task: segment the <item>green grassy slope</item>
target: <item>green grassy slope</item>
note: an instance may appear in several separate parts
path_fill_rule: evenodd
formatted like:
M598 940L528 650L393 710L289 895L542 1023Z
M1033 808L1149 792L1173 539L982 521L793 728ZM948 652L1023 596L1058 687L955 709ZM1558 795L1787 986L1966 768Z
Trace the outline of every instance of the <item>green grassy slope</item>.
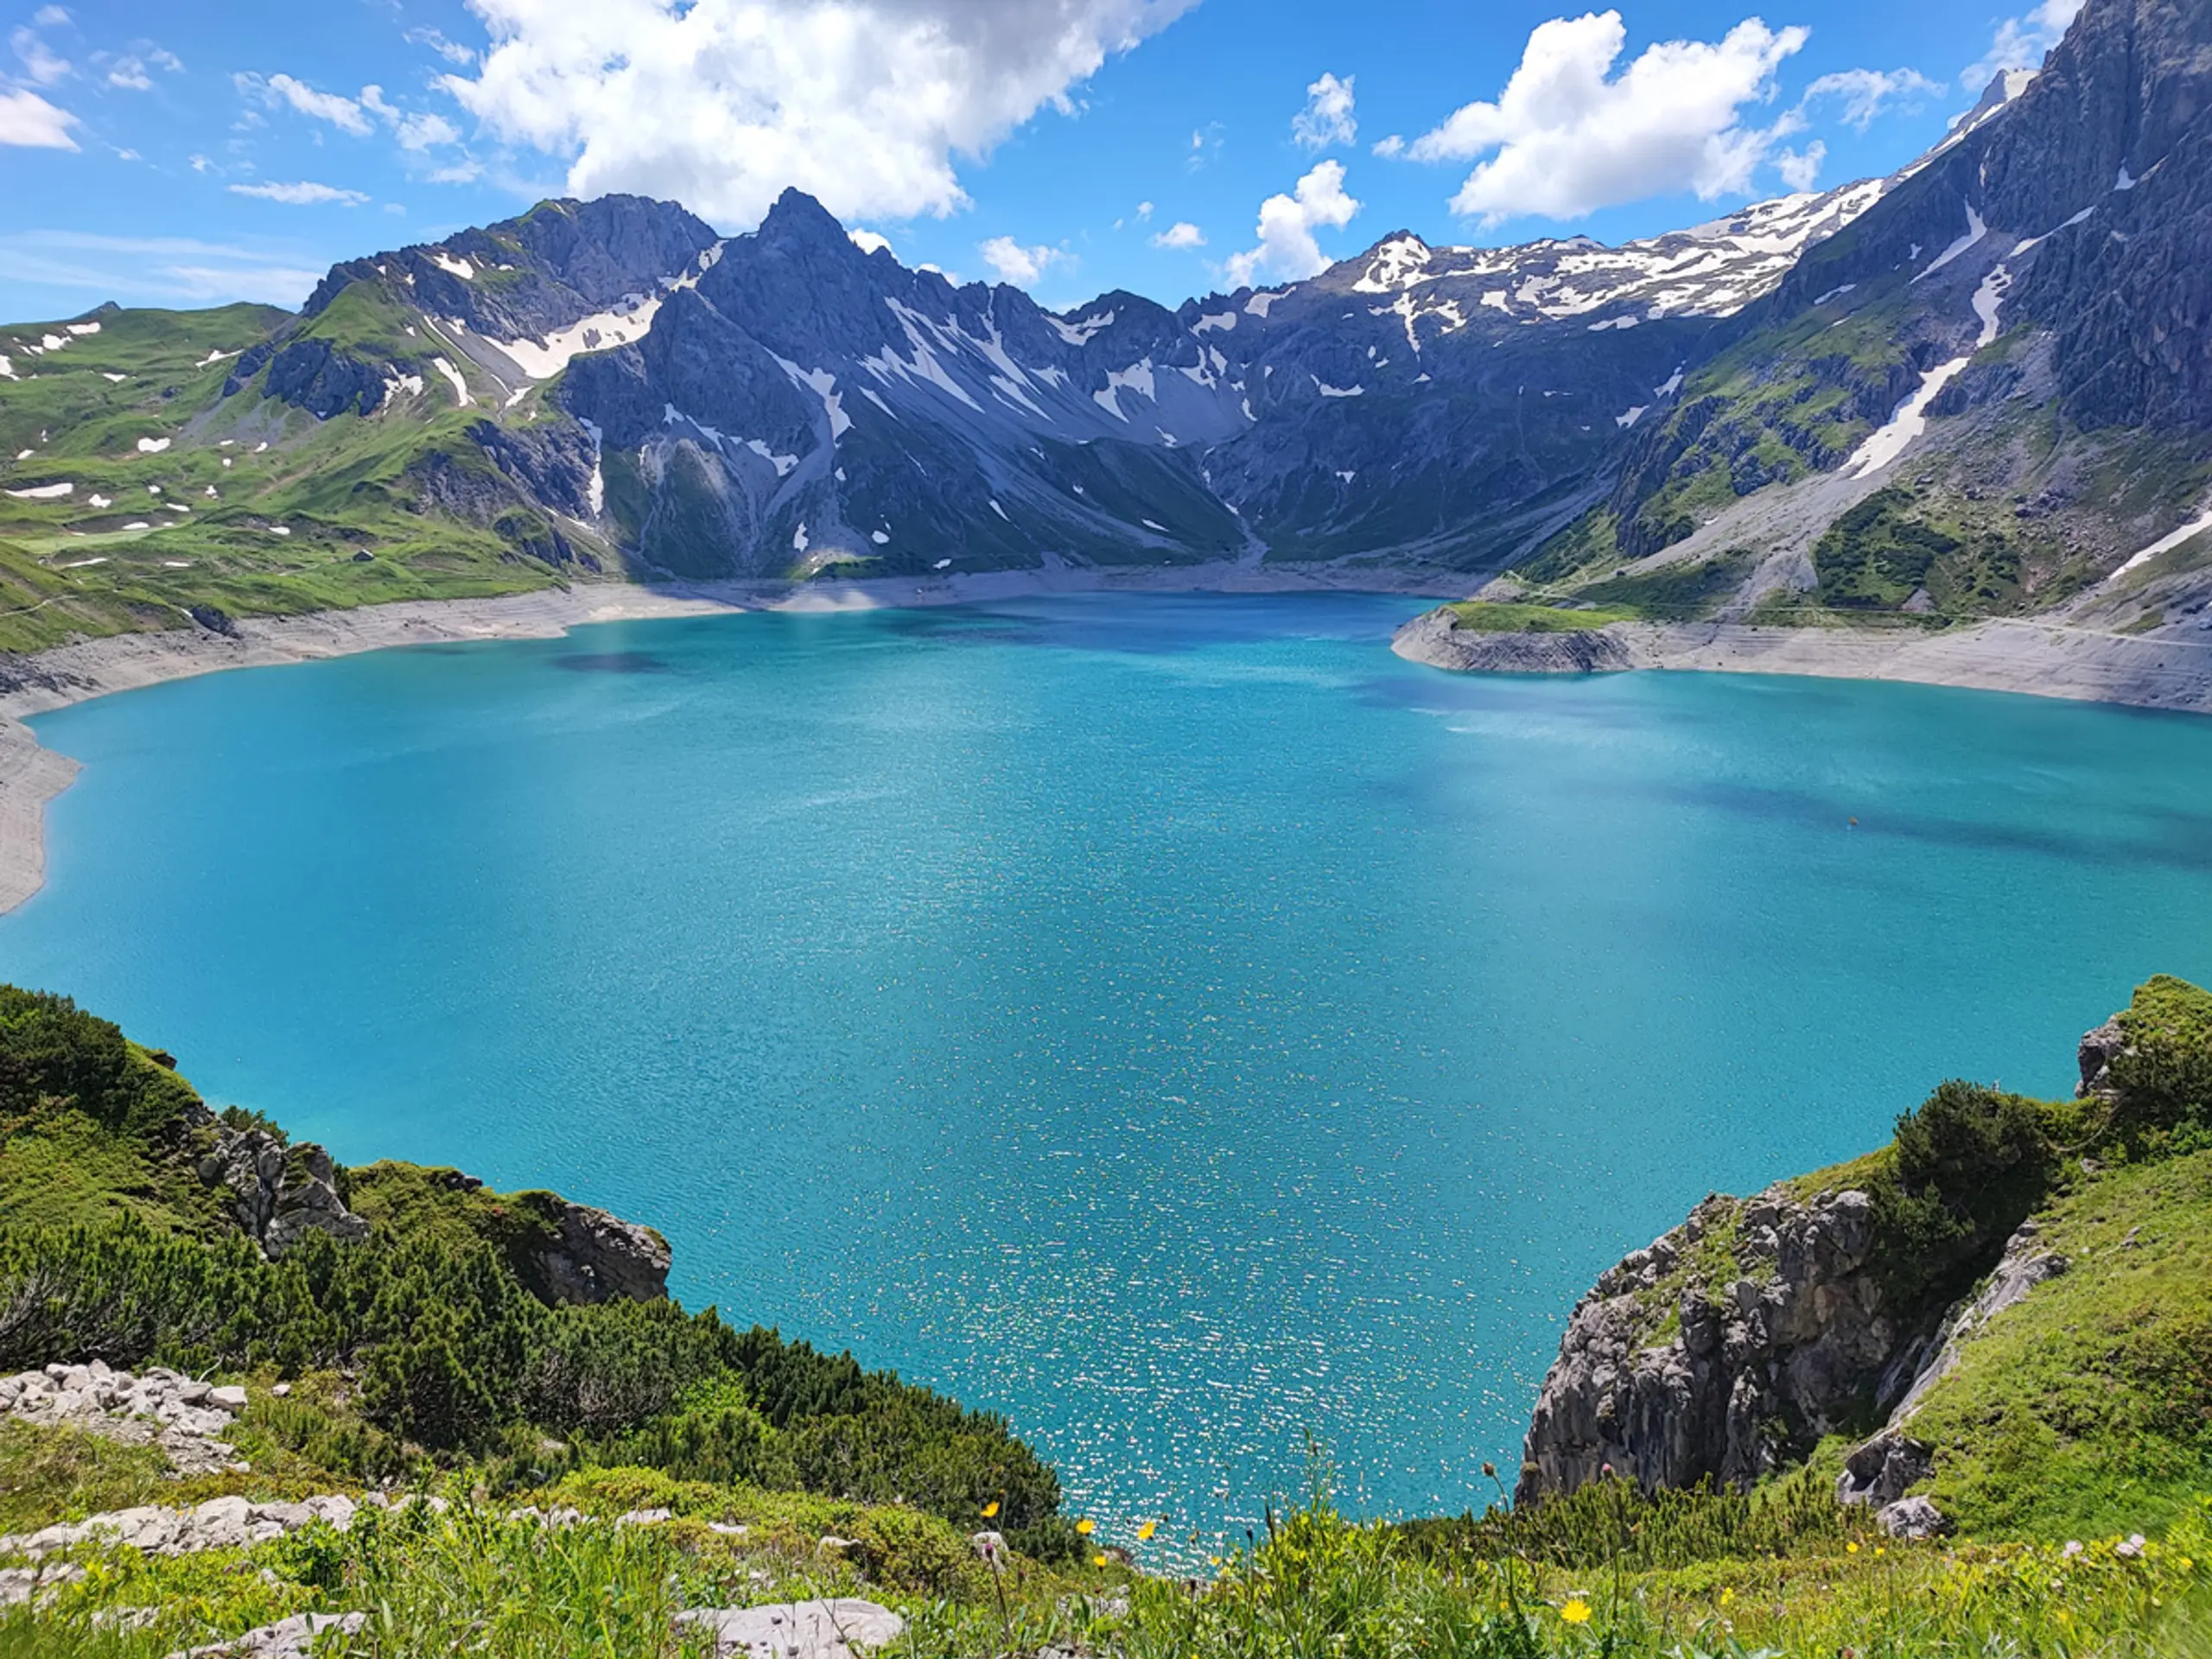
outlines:
M77 636L190 626L194 607L229 616L299 613L397 600L479 596L537 588L565 579L565 569L530 555L544 533L542 514L520 525L484 525L425 509L417 475L438 454L480 471L489 465L465 432L483 413L457 407L448 385L433 371L393 391L375 414L321 420L262 392L262 378L225 397L240 358L290 321L268 307L232 306L205 312L103 310L81 321L0 327L12 378L0 377L0 650L34 651ZM308 331L375 353L398 374L434 356L396 305L353 285ZM33 354L29 348L47 339L66 343Z

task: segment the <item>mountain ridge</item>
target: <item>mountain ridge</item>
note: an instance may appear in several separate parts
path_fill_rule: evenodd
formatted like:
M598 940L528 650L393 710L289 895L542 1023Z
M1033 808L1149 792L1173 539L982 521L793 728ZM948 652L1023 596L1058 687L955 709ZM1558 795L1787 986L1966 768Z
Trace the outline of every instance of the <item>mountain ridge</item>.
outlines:
M788 191L750 234L725 238L678 206L627 196L543 203L511 220L336 265L297 316L207 333L149 312L0 332L0 645L258 612L526 588L609 573L653 582L933 581L989 573L1241 569L1479 586L1510 571L1516 597L1625 609L1649 620L1827 624L1917 618L1923 627L2031 615L2158 639L2188 637L2209 594L2193 527L2212 475L2202 152L2212 79L2205 19L2164 0L2091 0L2038 75L2003 77L1942 143L1896 175L1772 200L1614 249L1574 236L1494 249L1438 246L1400 231L1307 280L1164 305L1119 290L1055 314L1015 287L951 281L857 245L819 202Z

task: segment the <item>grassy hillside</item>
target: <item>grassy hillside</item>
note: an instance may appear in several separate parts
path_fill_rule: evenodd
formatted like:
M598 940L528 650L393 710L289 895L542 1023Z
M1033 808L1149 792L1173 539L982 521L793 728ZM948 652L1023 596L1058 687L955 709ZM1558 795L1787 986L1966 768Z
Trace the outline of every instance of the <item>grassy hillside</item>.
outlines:
M478 596L538 588L565 579L567 567L531 555L544 542L542 514L505 527L426 511L416 479L436 455L481 468L482 452L463 435L480 413L462 407L435 372L397 385L374 415L340 414L325 422L263 392L257 378L226 397L242 359L289 319L271 308L240 305L200 312L103 309L79 321L0 328L0 651L35 651L79 636L192 626L222 626L223 617L305 612L396 600ZM404 335L405 322L363 302L325 311L314 327L410 348L385 353L402 370L425 349Z

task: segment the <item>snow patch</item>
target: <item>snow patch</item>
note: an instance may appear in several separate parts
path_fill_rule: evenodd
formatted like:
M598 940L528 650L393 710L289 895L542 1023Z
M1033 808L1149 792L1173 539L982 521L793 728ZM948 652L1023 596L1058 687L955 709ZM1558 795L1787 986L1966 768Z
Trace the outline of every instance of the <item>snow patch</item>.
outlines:
M802 522L795 529L792 538L791 545L794 551L803 553L806 551L809 544L806 525Z
M2006 266L2000 263L1985 276L1972 300L1972 308L1982 324L1976 343L1977 349L1986 346L1995 340L1999 332L1999 314L2004 297L2012 280Z
M17 377L8 357L0 353L0 378L16 379Z
M822 401L830 425L832 445L853 423L842 409L842 394L836 391L836 377L828 371L820 369L806 370L781 357L774 359L795 385L813 391Z
M885 531L878 530L870 532L870 539L873 543L878 545L887 545L892 538Z
M1633 428L1647 410L1649 406L1631 406L1624 413L1614 417L1617 427L1625 429Z
M465 406L471 401L464 376L448 359L441 355L434 358L434 367L453 389L456 406ZM416 384L416 391L420 389L419 378Z
M2119 168L2116 181L2113 188L2115 192L2125 192L2132 190L2137 183L2137 180L2132 176L2124 162Z
M452 256L442 250L432 250L429 256L432 263L441 269L465 281L473 281L476 273L472 264L467 258Z
M102 325L98 321L66 324L69 334L79 337L96 335L101 332Z
M96 510L105 509L112 505L111 499L101 494L94 493L88 498L88 505Z
M1950 245L1912 280L1917 282L1942 269L1967 252L1981 240L1988 227L1977 211L1969 204L1967 207L1967 232Z
M798 456L775 454L766 442L759 439L747 440L745 447L771 463L779 479L787 475L798 465Z
M2164 553L2176 549L2192 538L2212 529L2212 510L2187 523L2134 554L2113 573L2115 577L2134 569Z
M988 504L992 511L1004 521L1010 523L1010 519L1001 504L995 498L989 499Z
M1191 332L1194 334L1200 334L1212 330L1234 331L1238 318L1234 311L1222 313L1202 315L1192 327Z
M1680 388L1683 381L1684 367L1678 366L1667 381L1654 389L1656 397L1664 398L1674 395Z
M125 531L142 531L150 530L151 526L147 521L135 520L125 524L123 527Z
M1949 382L1967 366L1970 358L1962 356L1942 364L1927 372L1918 388L1897 409L1890 421L1867 437L1842 467L1843 477L1866 476L1891 464L1927 429L1926 408Z
M1271 305L1284 297L1284 293L1262 291L1255 293L1249 296L1244 308L1245 312L1265 320L1268 316Z
M173 440L168 438L154 439L142 437L137 441L136 448L138 453L149 454L163 453L171 447Z
M940 571L949 569L953 562L950 558L947 557L935 562L932 566L932 569Z
M1356 385L1347 388L1339 388L1322 381L1317 377L1311 377L1321 397L1327 398L1341 398L1364 396L1364 385Z
M1830 289L1817 298L1814 302L1816 307L1826 305L1834 300L1855 289L1857 283L1846 283Z
M51 500L67 499L72 495L75 487L73 481L65 481L18 490L10 490L5 493L14 499L28 500Z
M1084 346L1095 334L1111 326L1116 315L1111 309L1081 320L1076 323L1071 324L1048 314L1046 319L1066 343L1077 346Z
M537 338L492 341L533 380L545 380L560 372L575 356L585 352L615 347L641 339L650 328L662 302L660 296L632 296L628 308L587 316L568 327ZM456 332L466 332L457 321L452 325Z
M102 372L102 378L113 384L122 384L130 378L125 374L108 372Z
M212 349L207 357L200 360L195 366L203 369L238 355L236 352L226 353L219 349Z

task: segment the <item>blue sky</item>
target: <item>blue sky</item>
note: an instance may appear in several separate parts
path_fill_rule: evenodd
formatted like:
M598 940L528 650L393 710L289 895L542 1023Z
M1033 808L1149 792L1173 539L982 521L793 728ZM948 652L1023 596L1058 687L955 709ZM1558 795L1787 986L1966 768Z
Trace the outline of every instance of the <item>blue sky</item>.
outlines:
M1434 242L1510 242L1583 232L1612 242L1708 219L1745 201L1890 170L1933 143L2001 62L2037 63L2077 0L1790 0L1763 13L1726 0L1631 0L1598 14L1539 0L226 0L226 3L15 3L0 16L0 317L56 318L98 303L204 305L246 297L295 305L330 263L512 214L543 195L630 189L679 199L728 232L748 230L780 188L798 183L916 263L966 277L1016 280L1054 307L1122 286L1171 303L1240 280L1287 280L1405 227Z

